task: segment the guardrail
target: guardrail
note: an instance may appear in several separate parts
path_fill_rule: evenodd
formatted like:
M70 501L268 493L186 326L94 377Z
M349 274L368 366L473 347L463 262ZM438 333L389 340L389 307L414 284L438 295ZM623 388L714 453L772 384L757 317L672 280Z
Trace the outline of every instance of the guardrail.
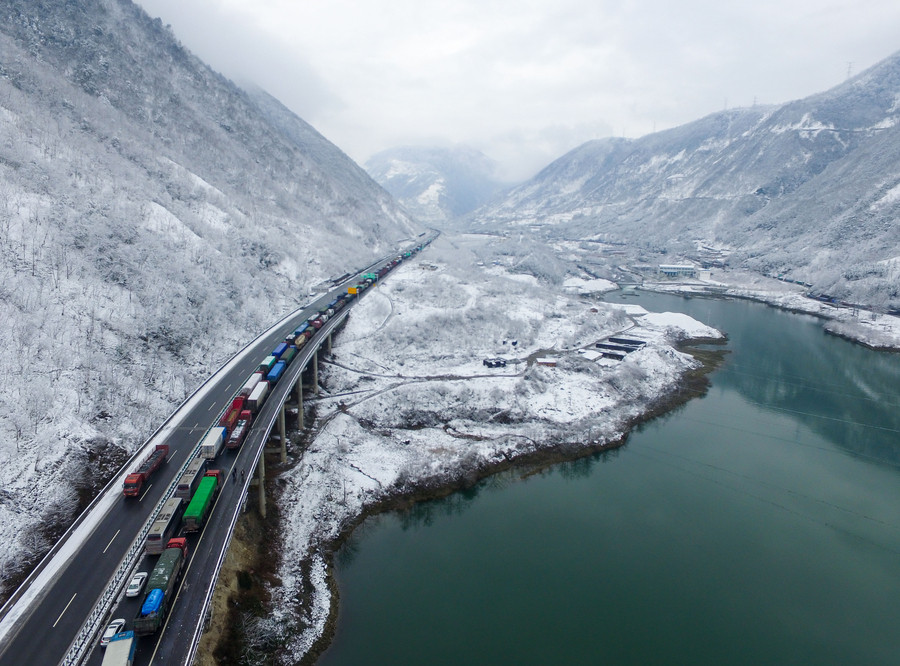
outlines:
M124 472L120 471L110 480L77 517L13 593L0 609L0 624L4 620L10 611L25 594L44 571L49 563L58 553L67 541L111 490L113 486L119 482ZM182 409L211 383L226 368L266 335L300 312L310 307L308 303L283 316L280 320L260 333L240 349L181 402L166 419L123 465L122 470L128 469L143 455L150 444L156 440L179 415Z
M66 666L73 666L83 659L99 626L111 609L128 574L132 571L144 549L144 539L158 516L162 506L173 494L181 477L193 458L198 452L206 434L214 426L210 424L161 498L150 518L145 524L108 583L106 588L71 644L62 663ZM191 394L167 420L164 425L169 423L187 403L203 390L206 385L215 379L233 363L264 337L310 306L306 304L283 317L244 346ZM130 460L129 465L134 459L139 457L163 428L162 425ZM118 475L104 489L95 501L109 490L109 486L118 480ZM228 406L226 406L213 423L217 423Z
M204 621L211 605L218 579L228 550L223 548L219 555L205 595L196 629L192 638L191 645L182 662L184 666L191 666L196 656L201 636L203 632ZM264 453L266 443L276 421L280 410L276 410L271 417L267 425L259 447L250 469L255 469ZM349 307L340 314L329 320L320 332L332 333L336 327L344 322L349 314ZM227 529L227 542L231 540L244 502L237 502ZM307 356L296 373L291 375L292 379L288 382L289 386L296 380L306 367L313 354L318 352L321 342ZM252 478L252 474L247 476L241 494L245 496ZM382 259L372 264L364 270L371 268L381 263ZM426 246L435 239L436 235L427 241ZM290 389L285 394L285 398L289 395ZM369 294L368 290L362 294Z
M191 646L182 663L186 666L190 666L193 662L199 647L200 638L203 632L204 620L212 603L218 579L227 555L227 549L223 548L217 560L198 616L199 620L191 642ZM267 424L258 450L249 469L255 469L264 453L266 444L278 417L280 410L275 410ZM286 383L290 386L299 379L299 375L305 370L312 357L318 350L324 340L324 336L317 346L311 347L305 361L298 366L300 369L291 375L291 379ZM226 532L226 543L230 541L234 533L244 502L237 502ZM350 312L346 309L343 313L334 316L322 330L329 335L341 324L345 321ZM252 473L247 476L242 489L242 497L246 494L253 477ZM290 388L285 394L285 400L290 393Z
M179 404L173 412L135 452L123 466L121 471L111 479L81 513L0 609L0 624L6 618L12 609L32 588L65 544L109 495L125 473L172 424L177 418L183 418L181 412L225 371L263 338L306 309L316 304L318 298L283 316L280 320L260 333L239 350ZM143 526L74 639L61 663L67 666L79 663L84 657L99 626L110 611L137 559L143 552L146 535L158 516L163 503L172 496L177 485L187 466L199 450L204 437L200 437L192 452L167 489L148 520ZM203 618L208 611L227 549L223 549L216 564L200 617ZM266 432L252 464L254 468L258 464L278 414L277 409L267 426ZM350 309L332 318L320 331L329 334L345 321ZM203 624L201 620L185 663L190 664L195 656ZM232 537L242 503L238 503L227 532L228 541ZM15 618L7 629L10 638L16 634L16 624L26 619L30 611ZM321 345L321 341L308 355L291 381L295 381ZM363 272L385 261L386 257L369 265ZM246 493L250 480L249 476L242 491ZM227 409L227 405L219 416Z

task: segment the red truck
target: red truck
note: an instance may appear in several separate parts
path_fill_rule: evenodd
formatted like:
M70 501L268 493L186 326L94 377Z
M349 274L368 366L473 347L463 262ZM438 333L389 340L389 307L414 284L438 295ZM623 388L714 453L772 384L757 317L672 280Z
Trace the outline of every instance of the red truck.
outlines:
M169 452L169 446L165 444L156 445L156 446L150 454L135 471L129 474L126 478L123 485L123 493L125 497L134 497L139 496L144 484L149 478L167 459Z
M244 396L240 396L233 399L232 404L220 420L219 425L226 428L227 434L231 433L240 416L241 412L244 408L245 399Z
M233 449L239 448L250 429L252 418L252 414L249 409L245 409L240 412L239 417L225 444L226 448Z

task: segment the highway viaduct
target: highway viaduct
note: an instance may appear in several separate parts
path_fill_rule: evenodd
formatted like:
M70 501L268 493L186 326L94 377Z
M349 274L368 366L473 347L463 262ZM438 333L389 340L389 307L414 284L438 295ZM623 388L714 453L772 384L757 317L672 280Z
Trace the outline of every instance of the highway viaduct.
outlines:
M352 276L309 305L286 316L244 348L185 401L98 495L0 611L0 666L31 664L101 664L103 650L96 647L100 633L112 617L125 617L130 628L141 598L125 599L123 589L134 572L150 570L152 563L143 552L144 538L163 502L171 496L185 466L195 457L204 434L218 419L247 378L278 343L326 304L358 282L363 273L379 271L397 255L390 255ZM318 354L330 351L332 335L343 323L358 299L349 300L300 350L257 414L250 433L240 449L223 451L209 467L221 469L227 477L203 530L189 538L189 556L174 604L160 633L139 639L135 664L192 664L231 536L252 486L257 485L260 511L265 512L265 453L274 431L284 456L286 405L294 399L302 428L303 375L309 375L309 389L317 391ZM137 500L122 497L122 479L149 448L163 441L171 446L169 458ZM432 241L421 240L420 248Z

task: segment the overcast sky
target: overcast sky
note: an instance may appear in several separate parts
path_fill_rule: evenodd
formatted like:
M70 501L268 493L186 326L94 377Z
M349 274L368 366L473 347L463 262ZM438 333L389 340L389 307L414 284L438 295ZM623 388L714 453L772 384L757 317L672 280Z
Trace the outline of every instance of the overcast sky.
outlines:
M689 122L724 108L785 102L828 89L900 49L900 3L896 0L681 0L167 0L137 0L150 13L170 25L183 44L236 83L253 82L266 89L361 164L375 152L399 145L471 145L497 160L506 178L525 179L566 151L590 139L611 136L636 137Z

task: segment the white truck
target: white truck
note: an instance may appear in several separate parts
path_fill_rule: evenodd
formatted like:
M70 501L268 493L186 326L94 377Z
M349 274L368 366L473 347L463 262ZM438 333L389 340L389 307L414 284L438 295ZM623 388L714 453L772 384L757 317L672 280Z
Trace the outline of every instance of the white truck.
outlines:
M217 426L210 429L201 444L200 451L200 457L208 460L212 460L216 458L222 450L226 439L227 429L221 426Z
M106 647L101 666L132 666L136 648L136 642L133 631L125 631L117 634L112 638Z

